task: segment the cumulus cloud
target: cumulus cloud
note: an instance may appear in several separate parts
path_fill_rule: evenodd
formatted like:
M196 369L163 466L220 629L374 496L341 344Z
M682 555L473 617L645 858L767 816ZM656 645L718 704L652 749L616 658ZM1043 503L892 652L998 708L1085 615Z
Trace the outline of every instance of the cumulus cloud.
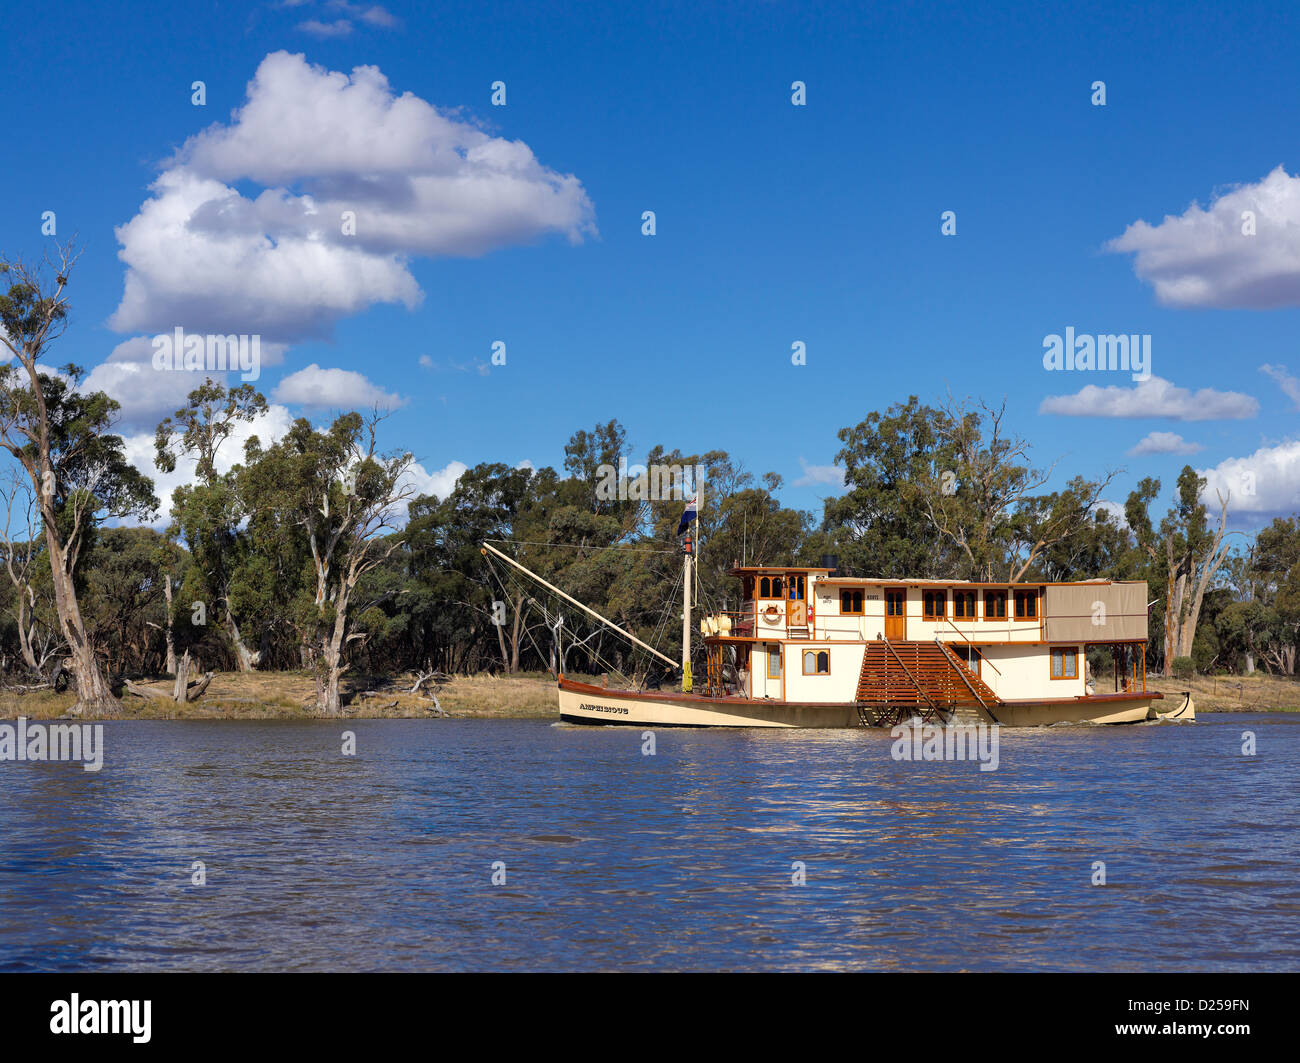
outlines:
M1132 456L1159 454L1187 455L1199 452L1204 449L1203 445L1186 440L1178 433L1158 431L1153 431L1127 452Z
M164 332L179 325L192 332L260 333L266 341L287 342L329 334L336 320L381 302L416 306L422 295L407 266L414 256L474 256L557 233L576 243L596 231L591 203L578 178L544 167L524 142L495 137L411 94L395 94L378 67L360 65L349 75L308 64L303 56L280 51L265 57L248 86L246 101L227 124L218 123L189 138L167 163L136 217L116 230L127 269L123 297L109 324L119 331Z
M154 367L151 337L133 337L117 345L106 360L93 368L83 381L81 391L86 392L103 391L122 405L117 426L120 431L152 430L160 420L184 405L188 394L209 377L230 385L239 383L238 374L198 371L159 370ZM278 364L283 360L285 345L263 343L260 349L262 368Z
M1266 520L1276 516L1287 516L1300 512L1300 439L1260 448L1249 456L1228 458L1212 468L1196 470L1208 481L1201 498L1216 512L1218 492L1228 497L1230 515L1259 517Z
M793 487L807 487L817 485L825 485L833 487L838 490L843 488L845 483L843 470L835 465L811 465L801 457L799 462L804 474L793 482Z
M411 486L414 490L412 499L423 495L431 495L443 500L450 494L459 478L469 468L465 463L458 461L451 461L444 468L430 472L421 464L415 463L410 466L403 481L403 486Z
M341 408L345 409L392 408L404 405L408 401L399 395L388 393L358 372L333 368L325 369L314 363L283 378L273 393L273 398L279 402L317 409Z
M1300 410L1300 379L1290 374L1285 366L1265 364L1260 367L1260 371L1271 377L1277 384L1280 389L1292 402L1297 410Z
M1153 376L1130 387L1088 385L1073 395L1047 396L1040 405L1038 413L1068 416L1086 416L1112 418L1165 418L1182 421L1252 418L1258 414L1260 404L1253 397L1240 393L1203 388L1196 391L1179 387L1161 377Z
M1264 309L1300 305L1300 177L1292 177L1281 165L1257 183L1241 185L1215 197L1207 209L1194 203L1181 215L1165 217L1157 226L1138 220L1105 246L1109 251L1135 254L1135 274L1153 286L1159 302L1172 306Z
M1123 504L1114 501L1102 499L1097 501L1092 508L1094 516L1100 512L1104 512L1114 524L1123 529L1128 527Z

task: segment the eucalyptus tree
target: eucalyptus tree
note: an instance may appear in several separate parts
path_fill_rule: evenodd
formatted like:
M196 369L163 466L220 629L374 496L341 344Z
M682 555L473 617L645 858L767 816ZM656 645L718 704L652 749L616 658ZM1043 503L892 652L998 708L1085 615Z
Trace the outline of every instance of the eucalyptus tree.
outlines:
M36 507L36 498L24 473L18 468L12 468L8 483L0 487L5 509L3 530L4 564L14 593L6 601L13 620L20 655L27 669L37 675L42 674L53 656L65 646L58 634L59 625L52 601L52 585Z
M271 510L306 539L311 561L310 584L291 604L307 662L315 674L318 708L329 716L341 712L340 678L349 667L347 648L367 635L352 624L354 597L360 578L390 557L402 544L401 538L390 534L406 516L404 503L413 490L403 482L413 459L409 452L380 452L377 439L378 414L365 418L352 411L338 417L326 430L317 430L306 418L298 418L280 441L265 449L255 437L245 446L245 464L237 472L241 491L251 511Z
M172 534L184 539L197 571L186 599L218 605L238 670L250 673L258 663L260 652L248 649L237 618L238 608L231 590L236 571L249 553L248 535L241 528L249 513L238 492L237 478L233 474L218 475L216 461L221 447L241 424L251 423L268 408L265 398L247 383L229 389L210 378L188 394L186 405L158 425L155 438L155 464L162 473L174 473L179 459L194 459L196 482L179 486L172 496ZM180 602L176 618L185 612L186 602Z
M111 432L119 405L102 393L84 394L78 390L82 371L69 364L58 376L39 369L52 344L64 333L68 321L67 284L77 255L69 244L39 268L0 255L0 340L15 359L0 367L0 445L17 461L35 492L51 574L58 622L67 646L77 689L77 711L116 716L122 709L100 664L78 600L78 565L103 517L151 516L157 505L151 482L126 461L122 439Z
M844 469L845 493L825 500L822 530L835 547L843 571L858 575L897 578L921 576L954 577L961 563L952 546L933 525L919 485L936 482L943 486L943 473L954 468L953 448L941 430L944 413L910 396L907 402L895 404L883 413L873 411L855 426L843 428L837 435L842 444L835 463Z
M1218 572L1229 556L1225 542L1229 499L1221 495L1218 528L1210 529L1207 506L1200 498L1208 482L1190 466L1185 466L1178 477L1174 502L1157 528L1149 513L1149 505L1160 495L1160 480L1145 477L1130 495L1125 507L1126 519L1142 552L1149 558L1152 574L1164 583L1165 593L1159 608L1163 623L1163 672L1171 676L1174 658L1191 656L1204 599Z

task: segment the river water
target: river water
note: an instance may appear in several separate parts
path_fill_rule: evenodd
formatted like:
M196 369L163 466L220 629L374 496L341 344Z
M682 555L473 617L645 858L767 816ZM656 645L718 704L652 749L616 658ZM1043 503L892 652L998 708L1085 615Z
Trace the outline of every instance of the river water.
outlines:
M95 774L73 764L0 763L0 970L1219 970L1300 968L1299 717L1285 714L1205 715L1196 723L1002 730L997 771L981 771L975 762L896 762L885 731L658 730L649 756L639 728L576 728L535 720L283 722L117 722L105 724L105 765ZM342 755L344 730L356 733L356 755ZM1257 753L1243 755L1243 732L1253 732Z

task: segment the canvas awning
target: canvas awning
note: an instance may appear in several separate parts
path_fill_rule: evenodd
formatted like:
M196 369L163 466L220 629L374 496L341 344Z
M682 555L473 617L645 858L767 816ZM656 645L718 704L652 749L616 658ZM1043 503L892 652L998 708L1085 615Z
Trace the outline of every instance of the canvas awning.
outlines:
M1143 580L1092 585L1046 585L1044 607L1045 639L1050 642L1083 643L1109 643L1147 641L1148 636L1147 585Z

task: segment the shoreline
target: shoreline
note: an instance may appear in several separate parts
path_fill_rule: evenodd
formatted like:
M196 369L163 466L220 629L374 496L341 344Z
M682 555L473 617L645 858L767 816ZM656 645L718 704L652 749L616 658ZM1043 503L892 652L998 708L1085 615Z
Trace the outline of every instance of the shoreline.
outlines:
M557 719L556 681L547 674L456 676L425 686L437 696L437 703L424 694L409 693L415 676L359 676L346 681L342 712L336 717L314 711L314 679L308 672L216 673L206 692L198 700L184 704L125 693L122 699L124 711L120 717L85 717L81 719L220 719L224 720L439 719ZM1199 715L1259 712L1300 712L1300 680L1259 674L1239 677L1197 677L1187 680L1149 679L1150 688L1169 694L1191 690ZM22 694L0 692L0 720L63 718L75 702L74 695L43 690ZM140 685L162 692L171 692L172 679L163 677Z
M123 713L116 717L84 716L77 719L143 719L304 720L486 718L498 719L557 718L556 683L548 674L455 676L423 687L437 697L410 693L414 675L345 677L342 712L336 717L316 711L313 676L307 672L218 672L201 698L184 704L123 692ZM75 703L75 695L44 690L21 694L0 692L0 719L55 719L64 717ZM169 676L137 684L162 693L170 693L174 681Z

